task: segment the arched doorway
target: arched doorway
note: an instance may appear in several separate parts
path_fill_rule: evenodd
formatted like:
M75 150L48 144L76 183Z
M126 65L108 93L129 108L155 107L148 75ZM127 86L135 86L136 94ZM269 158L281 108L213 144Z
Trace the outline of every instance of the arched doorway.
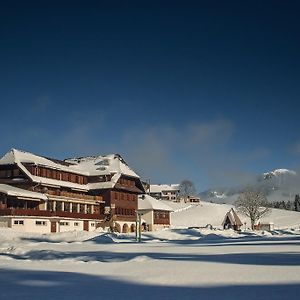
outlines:
M131 233L132 232L135 232L135 224L132 224L130 228Z
M119 232L117 233L121 233L121 227L119 223L115 223L114 231Z
M128 233L129 231L129 227L127 223L126 222L123 226L122 233Z

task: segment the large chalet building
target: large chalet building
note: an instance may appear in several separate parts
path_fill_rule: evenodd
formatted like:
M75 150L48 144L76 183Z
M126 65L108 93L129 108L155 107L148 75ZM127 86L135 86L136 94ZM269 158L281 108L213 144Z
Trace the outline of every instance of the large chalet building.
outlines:
M138 196L145 192L139 176L130 168L120 155L116 154L104 156L94 156L68 159L63 161L36 155L23 151L12 149L0 159L0 226L8 227L23 231L43 233L83 230L91 231L98 227L109 226L119 232L135 232L136 213L138 204Z

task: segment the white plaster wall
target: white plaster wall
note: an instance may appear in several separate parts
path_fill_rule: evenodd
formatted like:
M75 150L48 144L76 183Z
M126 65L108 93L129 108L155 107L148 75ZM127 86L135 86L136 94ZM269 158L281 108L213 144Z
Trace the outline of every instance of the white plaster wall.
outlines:
M27 218L18 217L15 217L11 218L11 228L17 231L22 232L42 233L50 233L50 220L48 219L43 219L31 218L33 219ZM16 220L22 220L24 221L24 225L15 225L14 222ZM36 221L42 221L46 222L46 225L36 225Z
M88 231L94 231L96 228L96 221L88 221L89 224Z
M0 217L0 227L9 227L9 220L6 218Z
M148 225L152 225L154 221L153 211L151 210L152 211L148 211L144 212L141 218L146 221L147 226Z
M83 231L83 221L71 220L66 220L62 219L63 220L59 220L61 221L57 223L57 232L77 231ZM70 225L67 226L65 225L61 225L61 222L66 222ZM78 226L75 226L74 223L78 223Z

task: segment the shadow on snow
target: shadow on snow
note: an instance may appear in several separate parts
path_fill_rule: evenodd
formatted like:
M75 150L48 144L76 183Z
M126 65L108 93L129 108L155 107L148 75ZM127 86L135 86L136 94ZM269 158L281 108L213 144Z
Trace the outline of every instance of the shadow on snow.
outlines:
M263 300L270 299L275 300L290 299L288 300L298 299L300 291L300 285L296 284L285 284L239 285L233 285L206 287L170 286L152 285L140 283L135 283L112 279L107 277L88 275L79 273L65 272L35 271L0 269L0 299L18 299L29 300L41 299L45 300L62 299L68 300L87 299L141 299L145 300L160 299L173 300L196 299L215 300L224 299Z
M121 252L95 251L73 252L64 252L49 250L40 250L38 251L30 251L24 254L20 255L9 253L0 253L0 255L19 260L61 260L66 259L87 262L104 262L108 263L117 262L126 262L141 257L145 257L155 260L188 261L222 263L231 264L273 266L300 266L300 252L260 253L238 253L216 254L191 254L183 253L149 252Z

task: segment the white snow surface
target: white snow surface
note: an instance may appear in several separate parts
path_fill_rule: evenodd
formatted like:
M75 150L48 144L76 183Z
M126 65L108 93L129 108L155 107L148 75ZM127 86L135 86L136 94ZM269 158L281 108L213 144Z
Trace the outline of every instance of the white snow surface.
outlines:
M231 230L188 228L183 226L195 226L207 223L219 225L230 206L205 203L197 205L169 203L176 212L172 213L173 228L155 232L143 233L141 243L135 243L134 234L111 234L103 231L93 232L69 232L43 235L35 234L18 233L10 229L0 229L0 299L65 299L69 300L86 299L173 299L203 299L213 300L218 299L267 300L298 299L300 290L300 230L288 228L289 224L300 223L300 213L293 213L281 210L274 210L271 215L275 223L288 229L282 230L253 232L248 230L238 233Z
M103 156L94 156L68 159L64 161L70 164L69 166L58 163L50 159L27 152L15 149L12 149L0 159L0 165L7 164L17 164L24 173L35 182L37 182L53 186L63 186L79 190L86 191L90 189L107 188L112 188L116 183L122 174L132 177L139 178L139 177L127 164L120 155L114 154ZM31 163L52 168L83 175L96 176L113 174L111 181L86 184L81 184L57 180L49 178L34 176L26 169L23 163Z
M120 173L125 174L132 177L139 177L127 164L120 155L114 154L109 155L101 156L92 156L76 158L68 159L64 161L74 164L73 168L87 172L90 175L102 175L114 173Z
M150 187L150 192L153 193L160 193L164 191L178 191L180 185L178 184L151 184Z
M173 210L168 204L156 199L149 195L145 194L143 195L139 195L138 200L138 209L141 210L154 210L169 211L173 211Z
M173 227L204 227L209 224L216 228L220 228L224 219L226 213L234 206L227 204L219 204L202 201L198 204L188 204L190 203L183 204L173 203L175 202L163 201L172 207L174 211L171 215ZM278 209L271 209L270 213L268 214L259 221L262 223L267 223L271 222L274 223L275 229L300 228L300 212L290 211ZM242 222L246 224L247 229L250 225L250 219L244 215L236 211Z

